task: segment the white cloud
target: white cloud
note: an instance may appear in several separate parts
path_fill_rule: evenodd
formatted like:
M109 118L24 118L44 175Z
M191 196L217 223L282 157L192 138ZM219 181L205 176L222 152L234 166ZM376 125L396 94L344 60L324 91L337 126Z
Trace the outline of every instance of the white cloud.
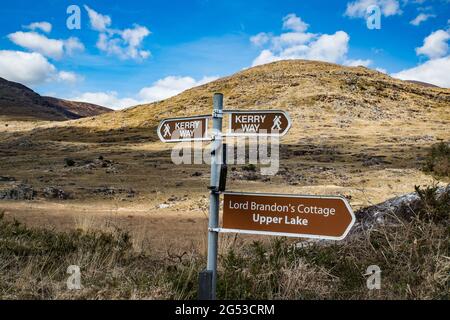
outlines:
M65 52L70 54L77 50L84 51L84 45L76 38L71 38L64 40L50 39L43 35L39 34L35 32L23 32L19 31L8 35L8 39L17 45L29 50L39 53L47 57L57 59L61 59Z
M309 25L304 22L301 18L296 16L296 15L292 13L290 14L289 14L283 18L283 29L286 30L291 30L293 31L302 33L308 29Z
M59 81L71 83L75 83L82 79L80 76L75 73L66 71L59 71L57 77L55 78Z
M38 53L28 53L16 51L8 51L2 50L0 53L0 76L8 80L28 85L35 85L47 81L50 75L55 73L56 69L53 65L49 63L47 59Z
M262 51L257 58L255 58L252 64L252 66L256 66L265 64L277 61L284 59L283 58L279 56L275 56L270 50L266 49Z
M448 51L448 44L447 42L450 38L450 32L442 30L437 30L429 35L424 39L424 43L422 47L416 48L416 53L419 55L424 55L432 59L438 58L442 57L446 55Z
M430 83L442 87L450 88L450 55L448 55L449 49L447 41L450 39L450 35L449 31L441 30L437 30L425 38L423 46L416 49L417 55L423 55L429 58L429 60L415 67L401 71L391 75L394 77L405 80L415 80Z
M345 13L346 16L353 17L363 18L366 16L366 12L369 7L374 5L380 7L382 15L388 17L390 16L402 14L402 10L401 10L399 0L358 0L353 2L347 3L347 7Z
M139 97L143 100L148 102L152 102L156 101L163 100L176 95L188 89L208 83L217 79L217 77L204 77L198 81L191 77L169 76L155 82L152 86L141 89L139 93Z
M107 30L110 26L112 22L112 20L109 16L105 15L103 15L95 11L86 5L84 7L88 13L88 14L90 21L91 27L95 30L101 32L107 31Z
M8 38L15 44L27 49L40 53L45 56L53 58L59 59L63 56L64 50L64 42L60 40L50 39L43 35L33 32L23 32L19 31L8 35Z
M217 79L217 77L204 77L200 80L196 80L191 77L169 76L155 82L149 87L142 88L135 97L119 97L118 93L114 91L106 92L87 92L77 96L69 98L69 100L92 103L116 109L121 109L141 104L149 103L166 99L176 95L190 88L208 83Z
M315 41L310 44L310 50L306 56L306 58L314 60L318 60L332 62L340 62L346 55L348 51L348 43L350 38L346 32L342 31L337 31L335 34L331 35L326 34L322 35Z
M410 69L404 70L398 73L392 75L393 77L405 80L413 80L425 82L433 84L442 87L450 88L450 55L442 58L430 60L416 67Z
M72 37L64 41L64 45L65 51L68 55L71 55L75 53L76 52L81 52L85 50L85 47L78 38Z
M151 34L150 30L146 27L135 24L133 28L129 28L122 30L114 29L110 28L112 21L109 16L100 14L87 6L84 7L87 10L91 25L93 29L100 32L97 44L98 49L110 55L114 55L122 59L135 59L137 60L146 59L151 56L151 52L146 50L140 49L145 38Z
M269 42L270 40L270 36L264 32L262 32L256 35L251 37L250 40L252 43L253 44L257 46L261 46Z
M50 33L52 30L52 25L48 22L35 22L23 27L26 29L33 30L40 30L46 33Z
M132 106L139 104L139 101L135 100L131 98L118 98L118 92L112 91L110 92L87 92L75 97L70 98L69 100L83 102L91 103L111 108L116 109L120 109Z
M269 46L263 49L257 58L253 62L253 66L259 65L276 61L288 59L302 59L317 60L338 63L343 63L347 60L346 57L348 50L348 43L350 38L346 32L342 31L338 31L333 34L324 34L320 35L306 32L309 26L294 14L289 14L283 18L283 29L288 29L293 31L283 33L278 36L275 36L264 33L264 37L259 34L251 38L251 42L261 44L263 43ZM260 37L264 40L260 42Z
M436 17L437 16L433 14L421 13L416 17L416 18L410 21L410 24L415 26L419 26L421 23L427 21L428 19Z
M372 65L373 61L369 59L363 60L364 59L360 59L352 60L351 59L344 62L346 63L344 63L346 66L357 67L359 66L368 67L371 65Z
M318 35L311 33L290 32L286 32L288 33L282 33L281 35L276 37L272 37L272 47L278 50L282 49L284 47L288 47L296 45L301 45L306 43L310 41Z
M56 67L47 60L44 56L39 53L30 53L18 51L1 50L0 53L0 76L8 80L21 83L25 85L31 86L53 81L65 81L72 82L79 77L74 74L74 73L62 71L58 72Z

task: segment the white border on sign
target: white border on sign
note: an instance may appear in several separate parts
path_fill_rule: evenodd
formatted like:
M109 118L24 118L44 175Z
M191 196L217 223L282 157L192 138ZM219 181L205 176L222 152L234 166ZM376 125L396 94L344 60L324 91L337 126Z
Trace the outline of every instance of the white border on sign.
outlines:
M202 115L204 116L183 117L166 119L161 121L157 129L157 134L161 142L166 143L188 142L197 141L211 141L211 137L208 136L209 124L209 120L210 120L212 116L210 115ZM160 131L163 125L167 122L173 121L188 120L195 120L197 119L205 119L206 121L206 134L207 136L203 138L185 139L174 139L168 140L162 137Z
M260 193L233 192L223 192L222 195L243 195L247 196L268 197L285 197L292 198L315 199L317 198L324 199L342 200L350 214L352 219L349 225L341 237L337 237L306 234L285 233L265 231L246 230L236 229L231 229L221 228L213 229L213 231L223 233L232 233L251 234L255 234L277 236L281 236L301 238L305 238L327 240L332 240L339 241L345 239L352 228L356 222L356 217L353 211L346 198L342 196L325 196L317 195L319 196L309 195L298 195L282 194Z
M228 137L256 137L260 136L275 137L283 137L288 133L292 126L292 121L290 116L288 112L281 110L224 110L223 113L230 115L230 119L227 121L229 122L228 127L228 131L221 136ZM233 133L232 128L232 114L240 114L242 113L280 113L284 115L288 121L288 125L286 129L282 133L274 134L270 134L248 133Z

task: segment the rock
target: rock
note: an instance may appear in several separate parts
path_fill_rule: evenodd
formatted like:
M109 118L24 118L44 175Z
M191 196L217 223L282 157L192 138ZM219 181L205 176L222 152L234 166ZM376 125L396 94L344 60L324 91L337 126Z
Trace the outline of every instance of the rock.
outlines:
M102 186L93 190L93 193L96 194L101 195L105 197L113 197L117 195L121 195L126 197L127 198L134 198L136 195L136 191L132 189L115 188L113 187Z
M20 184L11 189L5 190L0 190L0 200L33 200L36 195L36 193L31 186L23 184Z
M169 202L175 202L179 200L178 197L174 196L172 196L166 201Z
M17 144L17 147L24 149L28 149L33 147L34 145L32 141L28 139L24 139L20 140Z
M0 176L0 182L14 182L17 180L13 177L7 176Z
M166 204L161 204L157 207L160 209L166 209L170 207L170 205Z
M360 226L369 227L379 224L384 224L389 222L389 219L393 217L393 215L406 217L405 218L413 216L420 201L419 195L415 192L390 199L380 204L361 209L355 213L360 225ZM437 194L439 196L445 192L446 188L442 187L438 189Z
M46 187L45 189L44 187L43 193L44 197L48 199L55 199L66 200L70 198L71 196L70 194L59 188L55 187Z
M71 167L75 166L76 162L72 159L68 158L65 158L64 161L66 167Z
M363 159L363 163L362 165L366 167L375 166L380 165L389 164L391 163L383 159L385 158L381 156L368 156L368 155Z

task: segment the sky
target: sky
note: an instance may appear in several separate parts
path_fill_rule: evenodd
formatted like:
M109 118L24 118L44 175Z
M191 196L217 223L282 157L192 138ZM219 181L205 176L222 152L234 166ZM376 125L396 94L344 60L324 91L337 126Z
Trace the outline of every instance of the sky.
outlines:
M401 79L419 80L450 88L450 0L352 0L348 1L324 0L307 1L303 0L252 0L240 1L188 0L170 1L114 0L78 1L46 0L34 1L16 0L2 2L0 9L0 77L26 85L43 95L94 103L118 109L165 99L192 87L235 73L247 68L283 59L304 59L325 61L350 66L362 65Z

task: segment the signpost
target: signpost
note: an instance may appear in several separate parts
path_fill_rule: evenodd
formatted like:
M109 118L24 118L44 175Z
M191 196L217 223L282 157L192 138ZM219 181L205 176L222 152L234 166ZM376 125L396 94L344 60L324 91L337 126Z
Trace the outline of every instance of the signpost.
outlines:
M181 118L174 118L165 120L161 122L157 130L158 135L161 141L167 143L175 142L192 141L203 141L210 140L207 135L208 133L208 122L211 116L200 116Z
M229 232L270 235L332 240L340 240L344 239L355 222L355 216L346 199L338 196L306 196L288 195L224 192L223 228L216 230L220 232Z
M224 112L230 115L228 132L227 132L226 136L256 136L260 135L273 136L282 136L286 135L291 127L291 120L289 116L286 112L278 110L263 110L247 111L231 110Z
M285 136L291 127L291 120L287 112L276 110L265 110L247 111L235 110L223 111L223 94L215 94L213 101L213 115L167 119L162 121L157 129L157 133L161 141L167 143L190 141L211 141L211 167L210 196L207 268L199 275L199 299L216 300L217 270L217 259L218 237L219 232L229 232L335 240L341 240L346 237L355 222L355 216L346 199L342 197L332 196L310 196L224 192L226 187L226 163L222 164L223 147L222 140L224 136ZM219 227L220 193L224 193L223 226ZM222 133L223 114L229 114L229 124L227 134ZM213 123L212 137L208 137L208 123L211 118Z

